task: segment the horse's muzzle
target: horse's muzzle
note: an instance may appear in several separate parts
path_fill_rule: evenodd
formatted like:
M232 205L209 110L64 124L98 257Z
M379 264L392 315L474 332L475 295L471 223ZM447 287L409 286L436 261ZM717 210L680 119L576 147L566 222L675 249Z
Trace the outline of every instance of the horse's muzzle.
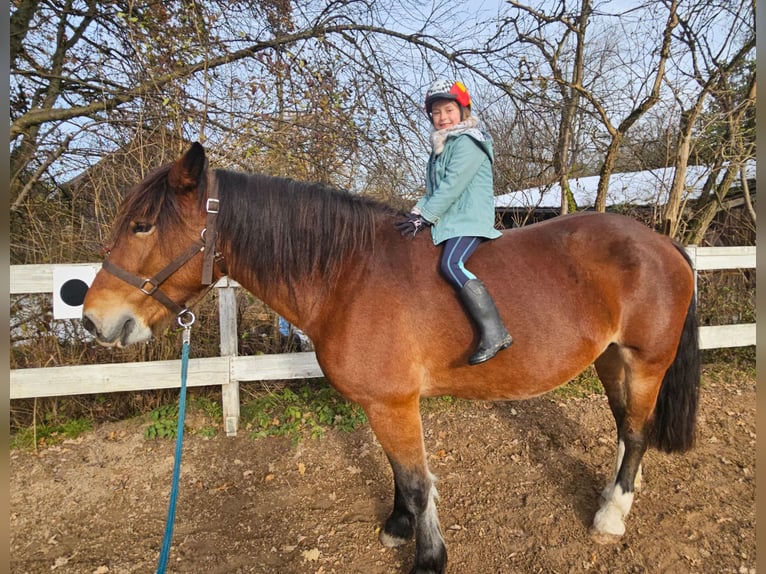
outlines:
M126 318L119 323L107 333L102 329L88 316L84 315L82 321L83 327L95 337L97 342L102 346L122 348L147 338L138 326L136 322L133 318Z

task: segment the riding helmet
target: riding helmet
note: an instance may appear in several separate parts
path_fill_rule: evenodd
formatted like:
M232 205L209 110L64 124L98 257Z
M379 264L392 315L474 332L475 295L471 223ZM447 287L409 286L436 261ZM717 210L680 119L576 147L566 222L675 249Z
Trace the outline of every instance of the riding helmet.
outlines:
M444 79L438 79L431 84L426 93L425 104L426 112L430 118L433 103L438 100L451 100L455 101L462 107L471 110L471 99L469 94L463 83L459 81L452 81Z

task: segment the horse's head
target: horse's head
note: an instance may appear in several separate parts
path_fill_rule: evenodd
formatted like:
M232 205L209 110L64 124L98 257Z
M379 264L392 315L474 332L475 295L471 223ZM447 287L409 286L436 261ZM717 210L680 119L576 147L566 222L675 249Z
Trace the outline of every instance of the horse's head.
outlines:
M85 297L83 311L83 324L103 345L120 347L149 339L153 330L175 315L183 314L189 301L198 298L207 288L202 282L204 253L214 253L214 237L206 247L201 235L208 216L208 172L204 149L196 142L180 159L155 171L134 188L125 198L113 225L111 243L107 250L103 266L96 276Z

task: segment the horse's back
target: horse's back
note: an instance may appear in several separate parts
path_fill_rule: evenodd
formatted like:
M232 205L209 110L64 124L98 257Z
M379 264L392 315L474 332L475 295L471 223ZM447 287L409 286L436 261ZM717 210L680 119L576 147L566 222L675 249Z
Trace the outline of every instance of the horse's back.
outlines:
M645 346L653 344L658 334L675 329L686 310L693 288L692 271L670 239L650 229L636 220L621 215L586 212L556 218L550 221L504 232L503 236L480 246L467 265L488 287L515 342L481 368L464 366L467 353L474 345L475 333L453 289L440 276L434 281L443 285L433 303L425 306L429 312L426 319L435 325L431 338L420 342L423 359L430 364L447 359L448 368L437 369L446 386L454 385L448 379L455 376L454 368L460 369L458 395L517 398L538 394L569 380L589 365L612 343Z
M628 323L653 317L655 323L646 327L661 331L667 323L675 323L679 312L685 313L693 292L693 271L673 240L626 216L593 212L584 212L565 216L507 232L476 259L477 273L483 273L497 295L501 309L509 311L509 322L524 315L529 320L544 309L544 316L575 337L580 330L585 338L591 333L597 338L610 337L609 332L625 331Z
M327 349L316 348L322 358L332 354L332 363L351 378L371 375L388 381L379 391L385 393L409 392L397 382L411 376L423 376L422 394L431 395L445 394L482 399L523 398L546 392L574 377L594 361L611 344L632 336L631 344L641 345L639 323L652 316L654 329L666 329L665 324L678 320L672 313L687 305L692 286L690 269L668 238L629 218L612 214L578 213L504 232L503 237L482 243L466 265L487 286L515 343L483 365L468 366L467 359L476 344L477 332L462 306L458 294L439 272L440 246L433 246L429 237L401 238L396 232L388 235L355 281L347 283L338 302L340 311L330 311L333 335L327 338Z
M593 212L582 212L556 218L524 227L505 231L502 237L485 245L470 262L487 274L489 282L497 281L502 291L502 284L515 285L514 277L526 277L530 288L546 286L555 290L553 283L559 283L578 293L582 290L599 291L609 286L628 286L632 292L656 289L659 277L653 274L668 275L684 283L691 278L690 268L671 240L632 218L616 214Z

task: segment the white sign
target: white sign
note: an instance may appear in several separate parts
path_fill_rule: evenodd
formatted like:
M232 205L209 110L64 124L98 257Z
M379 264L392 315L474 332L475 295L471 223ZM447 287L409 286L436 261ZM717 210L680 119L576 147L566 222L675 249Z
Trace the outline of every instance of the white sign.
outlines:
M83 302L87 291L94 279L97 271L92 265L85 264L81 265L57 265L53 267L53 319L82 319Z

